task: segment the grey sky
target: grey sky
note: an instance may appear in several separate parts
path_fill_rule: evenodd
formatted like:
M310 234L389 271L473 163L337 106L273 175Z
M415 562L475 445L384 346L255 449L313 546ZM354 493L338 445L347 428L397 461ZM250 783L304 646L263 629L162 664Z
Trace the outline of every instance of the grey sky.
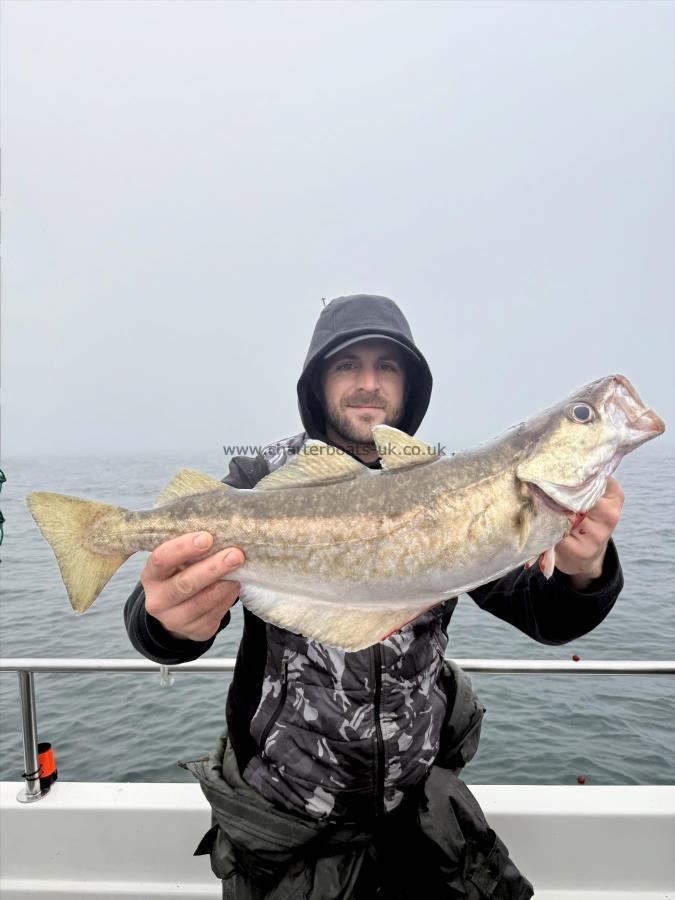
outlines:
M3 3L3 448L5 453L192 450L272 440L299 430L294 387L322 298L363 291L390 295L403 307L435 376L434 396L420 436L459 447L481 442L599 376L622 371L673 429L675 379L673 314L675 7L672 3L392 3L12 2Z

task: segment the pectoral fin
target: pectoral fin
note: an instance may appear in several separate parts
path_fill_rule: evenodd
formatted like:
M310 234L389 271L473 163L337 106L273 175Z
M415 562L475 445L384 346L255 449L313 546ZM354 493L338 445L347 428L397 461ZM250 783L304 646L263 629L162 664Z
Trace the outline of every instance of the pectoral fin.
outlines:
M518 544L518 550L520 551L526 546L534 516L531 504L526 503L521 506L514 520L514 526L516 531Z

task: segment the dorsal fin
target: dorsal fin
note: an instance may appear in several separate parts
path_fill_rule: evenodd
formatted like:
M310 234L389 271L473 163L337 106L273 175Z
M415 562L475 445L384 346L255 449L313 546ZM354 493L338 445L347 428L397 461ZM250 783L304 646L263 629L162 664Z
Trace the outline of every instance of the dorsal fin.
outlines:
M381 459L382 468L390 470L400 469L432 462L440 458L439 454L428 445L395 428L385 425L377 425L372 429L373 439Z
M296 455L290 458L288 462L264 478L256 485L255 490L273 490L333 483L363 475L369 470L342 450L315 439L308 439Z
M201 493L219 488L225 490L228 486L210 476L188 469L182 469L177 473L160 493L155 503L155 507L161 506L186 496Z

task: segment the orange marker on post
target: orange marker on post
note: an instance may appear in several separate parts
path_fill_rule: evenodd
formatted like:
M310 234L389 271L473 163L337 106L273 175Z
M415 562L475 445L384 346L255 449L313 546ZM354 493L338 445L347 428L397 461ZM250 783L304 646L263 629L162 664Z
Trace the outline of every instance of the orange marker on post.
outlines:
M56 767L54 754L51 743L47 742L38 743L38 757L40 786L42 791L48 791L52 783L57 780L58 774Z

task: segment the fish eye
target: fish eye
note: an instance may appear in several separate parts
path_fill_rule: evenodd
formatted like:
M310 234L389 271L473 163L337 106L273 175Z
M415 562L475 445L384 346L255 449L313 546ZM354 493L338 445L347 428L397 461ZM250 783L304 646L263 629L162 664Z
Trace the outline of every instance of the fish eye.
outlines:
M572 421L583 424L590 422L595 418L595 410L589 404L583 403L576 403L569 406L567 412L568 416Z

